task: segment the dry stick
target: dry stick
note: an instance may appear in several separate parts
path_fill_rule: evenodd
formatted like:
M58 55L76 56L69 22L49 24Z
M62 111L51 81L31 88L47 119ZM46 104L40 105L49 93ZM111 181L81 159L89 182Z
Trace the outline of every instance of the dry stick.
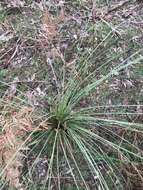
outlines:
M31 81L33 80L21 80L17 81L14 81L6 83L9 85L17 83L48 83L46 84L50 83L48 81L44 81L43 79L43 81L41 80L37 81L39 80Z
M108 15L108 14L121 8L126 5L126 4L130 2L130 0L125 0L123 1L117 5L114 6L108 9L107 12L102 15L104 17ZM96 6L94 0L93 2L93 6L92 11L94 12L96 10ZM100 18L99 19L102 17L97 15L96 14L96 18Z
M19 80L17 81L7 82L7 85L9 85L17 83L43 83L47 84L50 82L43 80ZM133 80L136 79L140 79L140 77L137 78L136 76L136 78L132 77L131 78L125 77L127 78L124 77L123 79L129 79ZM138 81L141 83L143 83L143 81Z
M58 94L59 94L59 87L57 77L55 73L54 66L53 68L52 62L50 58L47 58L47 64L49 64L53 74L54 79L56 86Z
M9 53L11 52L9 51L12 51L14 47L11 48L0 57L0 59L4 58L6 54L7 55ZM2 52L0 52L0 53L4 53Z
M117 11L115 10L119 9L131 1L129 0L124 1L126 0L123 1L117 5L109 9L108 8L108 13L107 14L113 11Z
M60 51L60 49L59 51L56 47L56 52L57 54L60 58L63 63L63 78L61 86L62 86L63 91L64 91L65 83L65 74L66 70L65 72L66 62L63 55Z
M15 56L17 54L19 46L18 43L20 40L20 38L19 38L16 43L16 47L12 55L6 64L7 67L11 61Z

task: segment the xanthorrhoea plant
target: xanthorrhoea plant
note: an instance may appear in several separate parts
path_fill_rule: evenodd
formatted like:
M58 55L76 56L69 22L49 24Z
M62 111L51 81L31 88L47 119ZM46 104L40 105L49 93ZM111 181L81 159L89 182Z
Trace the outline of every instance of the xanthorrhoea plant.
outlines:
M112 118L113 119L106 118L106 113L101 115L96 111L96 107L87 104L86 107L80 107L80 101L87 98L90 95L101 85L108 79L110 79L115 75L119 74L120 71L128 67L139 63L143 58L139 55L135 60L131 59L140 53L139 51L128 58L128 63L123 62L99 79L90 79L94 77L94 72L85 77L82 81L78 80L76 76L72 76L59 94L50 109L50 111L41 117L36 116L34 123L35 126L32 131L28 132L24 138L24 140L2 171L1 176L8 166L13 160L17 154L26 143L29 148L29 155L31 152L34 156L32 164L28 166L28 169L23 169L22 178L22 185L28 189L52 189L52 188L60 190L65 188L69 188L67 184L73 184L72 187L79 190L84 189L88 190L93 188L102 189L123 189L122 183L124 183L124 180L121 175L118 166L121 162L125 163L129 163L134 159L142 160L142 152L133 143L121 136L115 131L118 129L122 129L126 131L139 133L143 133L143 128L142 124L136 123L131 123L127 121L123 121ZM42 163L43 169L37 167L40 158L46 156L47 160L46 168ZM37 122L42 120L44 123L44 119L49 123L41 129L38 125L36 128ZM103 167L98 163L103 162ZM81 73L83 68L77 72ZM124 113L116 113L120 115ZM114 186L110 186L111 182Z
M55 102L51 107L47 120L49 122L47 129L39 132L37 131L32 134L33 138L31 142L34 143L28 146L31 147L30 152L34 152L36 156L34 163L29 170L32 177L32 171L34 174L34 164L42 155L47 155L48 159L48 165L46 175L42 183L41 189L52 189L53 186L56 189L65 189L64 184L72 183L74 189L90 189L95 188L94 184L95 184L97 189L111 189L110 183L113 183L112 189L123 189L122 184L124 180L121 175L118 166L121 162L125 163L129 163L134 159L138 159L142 160L142 151L128 140L116 133L116 129L122 129L129 132L143 133L143 125L138 123L131 123L127 121L123 121L114 119L109 119L104 116L100 117L100 113L96 112L96 107L87 106L83 108L79 106L80 101L89 96L92 92L96 91L97 87L103 84L105 80L110 78L122 70L130 66L139 63L142 59L141 55L133 61L131 60L126 64L123 62L106 75L97 80L88 80L90 76L94 76L93 72L82 81L78 81L76 77L71 78L64 89L61 94L59 94ZM104 167L99 166L99 161L104 161ZM90 186L90 182L95 183ZM136 56L136 53L130 57ZM120 115L124 113L116 113Z

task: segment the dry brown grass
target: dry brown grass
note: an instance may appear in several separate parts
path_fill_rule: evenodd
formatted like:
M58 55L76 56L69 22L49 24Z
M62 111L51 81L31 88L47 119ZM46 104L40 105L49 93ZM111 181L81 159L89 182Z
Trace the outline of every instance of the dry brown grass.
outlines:
M29 132L33 130L32 126L32 122L30 116L30 112L32 112L32 108L25 107L18 112L13 112L8 116L1 116L0 121L0 123L2 127L2 133L0 136L0 165L2 166L4 173L4 177L11 187L14 187L18 189L21 188L20 179L21 171L23 164L22 158L23 158L22 150L26 149L27 147L22 145L24 141L24 137L26 134L26 132Z

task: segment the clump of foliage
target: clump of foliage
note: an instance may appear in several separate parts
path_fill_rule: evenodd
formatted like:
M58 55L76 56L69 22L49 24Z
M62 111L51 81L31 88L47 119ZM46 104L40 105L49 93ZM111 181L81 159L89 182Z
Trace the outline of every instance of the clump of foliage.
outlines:
M122 63L110 71L107 75L103 76L99 79L96 79L93 72L82 79L83 76L78 75L71 76L67 83L63 79L64 86L58 94L50 108L45 114L39 117L38 115L33 117L33 129L22 135L25 140L17 149L15 156L20 151L22 146L25 145L29 148L28 155L33 154L34 158L32 165L29 165L28 169L24 169L22 174L22 184L29 189L36 185L35 188L43 189L55 187L57 189L61 189L65 188L64 180L69 180L74 189L89 189L95 185L97 188L104 189L110 189L111 183L115 189L122 189L124 180L117 166L123 163L130 163L134 160L142 160L142 154L138 147L131 143L129 140L118 134L117 129L130 133L134 132L141 133L143 128L142 124L129 122L124 120L111 119L100 115L97 111L97 106L92 107L87 102L83 108L82 103L83 100L87 101L101 84L115 75L119 74L120 71L130 66L139 63L142 59L141 55L137 57L137 53L134 53L127 64ZM47 166L44 178L40 172L36 177L35 165L40 158L46 156L47 160ZM83 73L84 66L79 69L78 73ZM90 187L89 181L92 181L92 186ZM43 187L36 187L41 183ZM7 164L13 162L13 159Z

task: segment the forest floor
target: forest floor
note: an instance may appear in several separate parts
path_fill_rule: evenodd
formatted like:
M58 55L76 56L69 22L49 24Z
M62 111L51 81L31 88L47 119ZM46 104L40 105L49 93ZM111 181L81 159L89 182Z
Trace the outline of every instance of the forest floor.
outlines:
M97 78L109 72L113 67L118 65L122 60L126 65L130 56L139 52L143 49L143 0L99 0L95 1L89 0L75 0L71 1L67 0L48 0L43 3L39 0L12 0L0 1L0 94L1 102L10 103L14 97L20 95L20 99L29 106L38 110L47 108L51 105L52 99L57 93L61 86L63 66L66 72L65 77L67 81L71 73L78 68L78 64L82 64L83 60L88 60L90 67L85 71L87 75L92 71L97 69L96 74ZM129 114L118 116L122 119L126 119L131 122L143 123L143 62L142 62L125 70L121 71L119 77L117 72L117 75L113 76L112 80L107 81L98 89L94 95L87 100L81 102L81 106L85 106L89 101L92 106L96 105L100 106L105 105L108 107L101 111L109 113L108 118L115 117L110 114L111 110L116 112L116 108L108 108L112 105L125 105L125 109L132 113L136 112L136 115ZM131 190L141 190L143 187L143 183L137 173L131 166L125 166L123 169L127 179L127 183L124 189ZM136 134L131 134L131 143L134 142L137 146L143 150L143 139ZM137 166L140 170L143 178L143 165L137 163ZM127 136L122 131L118 131L119 135ZM0 105L1 108L0 113L4 110L2 105ZM136 105L129 107L127 105Z

